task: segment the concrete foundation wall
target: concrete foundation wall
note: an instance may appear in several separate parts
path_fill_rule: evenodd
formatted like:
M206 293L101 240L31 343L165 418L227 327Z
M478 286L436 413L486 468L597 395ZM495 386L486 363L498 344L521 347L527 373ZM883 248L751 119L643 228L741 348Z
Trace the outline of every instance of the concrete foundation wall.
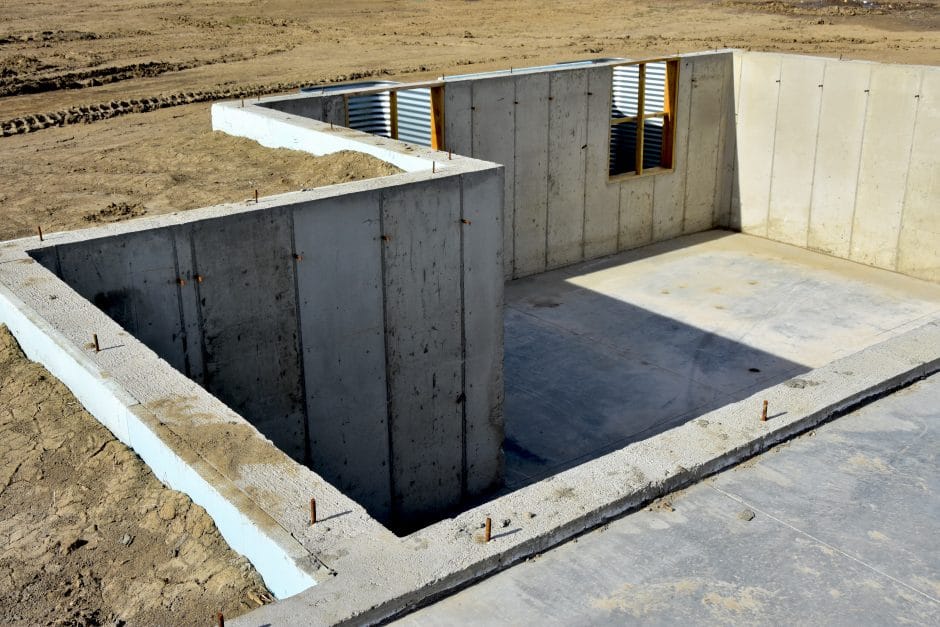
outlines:
M438 175L400 175L420 179L260 210L44 248L35 257L176 368L192 378L248 420L291 457L307 465L364 506L379 520L405 526L423 522L494 486L500 480L502 432L502 282L500 260L502 168Z
M940 188L940 68L895 65L754 52L735 52L737 132L736 186L730 225L749 233L933 281L940 281L940 212L936 211Z
M500 163L506 166L503 249L504 277L516 278L713 227L727 219L730 196L731 157L734 137L728 130L732 100L732 52L720 52L682 56L680 63L674 171L608 180L608 152L612 65L448 80L445 85L445 140L449 151Z

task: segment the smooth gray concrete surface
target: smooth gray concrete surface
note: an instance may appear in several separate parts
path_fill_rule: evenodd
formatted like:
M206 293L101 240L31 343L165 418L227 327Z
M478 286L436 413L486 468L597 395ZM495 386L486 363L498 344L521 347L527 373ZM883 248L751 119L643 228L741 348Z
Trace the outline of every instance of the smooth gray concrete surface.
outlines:
M400 620L398 625L593 624L700 624L835 625L940 624L940 495L940 375L934 375L679 493L501 573Z
M444 514L499 483L501 476L502 411L502 283L500 260L502 168L460 171L459 161L450 161L450 171L403 176L407 181L386 180L318 201L281 203L270 208L87 239L49 246L35 257L162 357L247 419L293 459L308 466L365 506L374 517L397 528L412 528Z
M674 170L635 177L608 178L611 65L477 77L448 79L445 84L445 134L448 150L506 165L503 253L505 278L518 278L714 227L727 221L726 206L730 205L730 148L733 134L725 131L732 109L732 52L722 51L680 56Z
M898 334L925 318L940 313L940 286L745 235L714 231L662 244L510 283L506 290L505 361L506 484L516 488L674 426Z
M935 210L938 200L940 93L940 67L883 64L770 53L735 51L736 67L737 156L734 177L738 190L729 224L750 233L933 281L940 281L940 218Z

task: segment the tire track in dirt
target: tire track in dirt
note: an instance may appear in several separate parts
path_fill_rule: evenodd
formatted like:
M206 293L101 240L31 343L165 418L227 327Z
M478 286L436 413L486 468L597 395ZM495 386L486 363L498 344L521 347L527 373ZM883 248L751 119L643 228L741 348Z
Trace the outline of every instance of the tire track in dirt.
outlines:
M280 82L271 84L227 87L209 90L178 92L172 94L74 106L67 109L27 115L0 121L0 133L3 137L39 131L47 128L80 123L90 123L133 113L143 113L163 108L195 103L253 97L292 91L309 84L305 82ZM326 84L335 84L380 76L391 76L393 71L387 68L338 75L319 83ZM395 75L429 71L427 65L394 71Z

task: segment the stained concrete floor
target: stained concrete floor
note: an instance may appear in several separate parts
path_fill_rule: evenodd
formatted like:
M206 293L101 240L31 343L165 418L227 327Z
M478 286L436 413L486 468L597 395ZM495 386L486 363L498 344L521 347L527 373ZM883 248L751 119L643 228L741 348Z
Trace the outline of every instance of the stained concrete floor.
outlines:
M399 621L401 625L588 624L706 624L831 625L940 624L940 418L940 375L933 376L670 497L668 505L660 502L496 575Z
M940 286L747 235L711 231L517 281L506 286L505 357L506 485L512 490L666 429L908 330L940 310Z

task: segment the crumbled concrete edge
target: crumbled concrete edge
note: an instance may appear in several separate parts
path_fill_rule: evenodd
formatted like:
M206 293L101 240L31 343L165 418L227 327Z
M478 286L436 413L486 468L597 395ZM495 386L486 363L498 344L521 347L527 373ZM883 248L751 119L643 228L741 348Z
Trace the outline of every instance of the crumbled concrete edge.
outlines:
M647 440L641 441L468 511L391 543L360 538L355 547L336 537L324 554L334 556L326 561L336 574L330 580L297 596L256 610L235 620L234 625L341 624L374 624L405 614L446 594L548 549L653 500L730 467L870 401L940 371L940 317L920 327L709 413ZM494 521L494 536L489 544L479 543L479 525L487 516ZM769 401L768 422L760 422L762 400ZM503 520L511 521L504 532Z

